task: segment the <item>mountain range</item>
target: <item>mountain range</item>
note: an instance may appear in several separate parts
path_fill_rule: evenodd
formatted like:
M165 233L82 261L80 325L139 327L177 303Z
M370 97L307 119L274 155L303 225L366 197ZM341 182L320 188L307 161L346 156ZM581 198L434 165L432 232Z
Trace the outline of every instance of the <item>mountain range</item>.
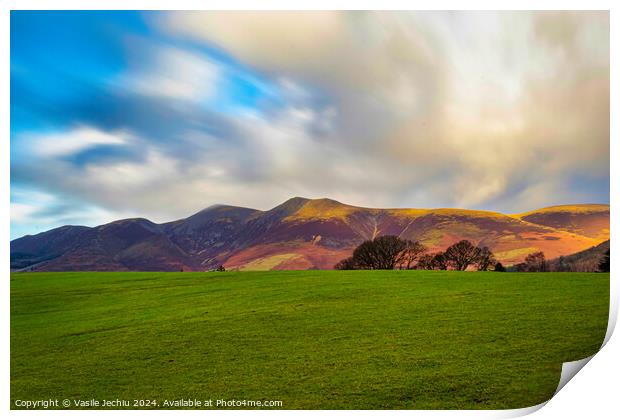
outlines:
M520 214L505 214L487 211L455 209L377 209L352 206L329 199L310 199L295 197L267 211L224 205L211 206L187 218L158 225L144 218L124 219L95 227L65 226L11 241L11 268L15 270L54 271L206 271L222 265L228 270L313 269L331 269L336 262L351 255L353 249L363 241L382 235L396 235L402 238L420 241L432 251L442 250L461 239L467 239L480 246L488 246L505 266L520 262L530 253L542 250L549 259L572 254L597 245L609 239L609 206L597 204L568 205L549 207Z

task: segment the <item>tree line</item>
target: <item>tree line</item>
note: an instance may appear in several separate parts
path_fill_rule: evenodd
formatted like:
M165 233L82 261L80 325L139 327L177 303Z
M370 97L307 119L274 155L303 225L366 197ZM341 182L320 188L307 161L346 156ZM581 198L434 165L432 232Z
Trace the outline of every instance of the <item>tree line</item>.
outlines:
M508 271L525 272L610 272L610 250L608 249L600 256L594 255L590 256L582 261L573 261L570 256L564 256L551 260L546 260L543 252L538 252L530 254L526 257L524 262L516 264L508 268Z
M516 264L510 267L509 271L524 272L545 272L550 271L550 266L543 252L535 252L526 256L524 262Z
M487 247L477 247L467 240L462 240L450 246L444 252L429 253L427 247L416 241L402 239L396 236L388 235L365 241L354 250L352 256L344 259L337 263L334 268L340 270L390 270L399 269L409 270L413 269L424 270L455 270L464 271L472 267L479 271L505 271L528 272L569 271L562 268L563 256L556 260L547 261L543 252L535 252L527 255L524 261L506 268L495 257L492 251ZM609 272L610 268L609 248L597 263L596 269L591 271Z
M334 268L340 270L377 270L410 269L433 270L466 270L470 267L474 267L479 271L505 271L503 265L496 260L491 250L487 247L479 247L466 240L462 240L452 245L442 252L428 253L428 248L416 241L402 239L396 236L387 235L378 237L374 239L365 241L354 250L352 256L337 263Z

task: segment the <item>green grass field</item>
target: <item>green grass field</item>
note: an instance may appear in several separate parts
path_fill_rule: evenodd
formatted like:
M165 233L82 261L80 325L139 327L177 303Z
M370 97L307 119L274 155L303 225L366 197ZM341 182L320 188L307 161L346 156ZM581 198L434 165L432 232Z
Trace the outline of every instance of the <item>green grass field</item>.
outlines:
M397 271L302 271L294 272L168 273L55 273L11 274L11 406L16 409L15 400L66 399L155 399L160 407L164 400L184 399L215 400L281 400L283 409L440 409L521 408L549 400L558 384L562 362L584 358L598 351L606 332L609 298L609 274L565 273L504 273Z

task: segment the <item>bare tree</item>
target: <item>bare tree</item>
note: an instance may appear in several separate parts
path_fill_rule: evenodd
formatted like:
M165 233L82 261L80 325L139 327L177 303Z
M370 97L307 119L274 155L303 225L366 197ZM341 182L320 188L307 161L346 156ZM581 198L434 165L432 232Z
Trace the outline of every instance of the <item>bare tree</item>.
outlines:
M552 267L551 270L552 271L565 272L570 271L570 267L571 268L569 264L568 265L566 259L564 256L560 256L557 262L557 265L554 271Z
M599 263L598 267L598 271L601 272L610 272L610 249L608 249L604 254Z
M437 270L447 270L448 268L448 261L446 257L445 253L439 252L435 254L434 254L432 258L431 263L432 269Z
M355 262L352 257L350 257L342 260L337 263L334 267L334 269L339 270L354 270L358 269L357 264L356 266Z
M426 252L427 248L423 245L416 241L406 240L405 243L406 244L401 256L400 257L400 269L405 269L409 270L414 268L417 260Z
M548 271L548 268L544 253L542 252L535 252L537 253L532 253L528 255L525 259L525 271L532 272L543 272Z
M415 266L415 269L420 270L431 270L433 269L432 264L433 254L424 254L419 257L417 262Z
M447 248L444 254L448 262L448 265L452 266L455 270L464 271L472 264L477 262L481 252L481 249L475 246L465 239L456 243Z
M505 272L506 270L506 269L501 262L497 261L494 267L494 271L499 272Z
M439 252L435 254L425 254L420 256L416 265L415 269L426 270L447 270L447 262L443 253Z
M374 239L365 241L354 250L352 258L355 264L361 269L384 269L391 270L401 263L403 256L403 252L407 246L407 242L395 236L382 236Z
M475 261L478 271L486 271L493 267L497 262L493 254L488 247L481 248L478 256L477 261Z

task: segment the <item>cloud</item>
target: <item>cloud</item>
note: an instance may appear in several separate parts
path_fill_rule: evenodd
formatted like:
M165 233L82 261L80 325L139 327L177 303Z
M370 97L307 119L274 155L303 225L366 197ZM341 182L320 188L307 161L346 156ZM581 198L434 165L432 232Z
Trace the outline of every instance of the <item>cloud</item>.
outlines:
M31 133L22 138L21 142L25 143L29 154L46 158L60 157L75 154L80 152L98 146L109 145L121 145L126 143L127 139L127 134L122 132L114 133L105 132L92 127L84 126L74 128L70 131L64 131L59 133L43 134Z
M393 174L386 202L413 205L408 198L427 188L431 203L480 207L496 205L513 209L546 204L547 196L532 196L526 203L505 195L522 178L560 190L569 176L578 172L608 176L609 112L609 74L608 13L586 12L440 12L400 13L293 12L287 13L257 12L182 12L169 14L160 24L170 33L218 46L240 60L276 77L281 75L328 93L338 117L332 139L334 149L351 156L352 166L371 156L372 166L364 168L369 177L386 181L385 171ZM361 192L368 187L364 176L354 188Z
M11 238L17 238L27 234L33 234L69 224L74 225L88 225L92 226L128 217L128 215L121 212L110 211L98 206L86 204L73 200L47 193L34 188L13 187L11 191Z
M331 197L352 204L381 207L465 207L518 212L557 203L609 201L609 16L601 12L175 12L155 15L150 21L158 35L142 41L128 38L129 67L110 83L97 86L96 94L59 107L40 107L63 123L53 134L17 135L11 169L13 181L66 200L114 214L145 216L160 222L182 217L216 202L266 209L292 196ZM32 208L17 205L15 214L23 220L34 215Z
M25 223L29 222L31 217L38 209L34 206L29 204L21 203L11 203L10 210L11 216L11 220L16 223Z
M151 52L147 65L140 63L134 74L128 77L129 83L139 94L159 96L175 100L185 100L199 102L211 99L216 93L216 88L221 76L220 65L207 57L178 48L171 47L155 48Z
M88 185L96 189L114 193L114 190L125 191L130 191L136 188L138 189L147 188L151 185L176 174L175 161L165 156L158 152L147 150L146 155L144 160L140 162L123 162L101 163L89 164L85 166L83 175L89 180Z

